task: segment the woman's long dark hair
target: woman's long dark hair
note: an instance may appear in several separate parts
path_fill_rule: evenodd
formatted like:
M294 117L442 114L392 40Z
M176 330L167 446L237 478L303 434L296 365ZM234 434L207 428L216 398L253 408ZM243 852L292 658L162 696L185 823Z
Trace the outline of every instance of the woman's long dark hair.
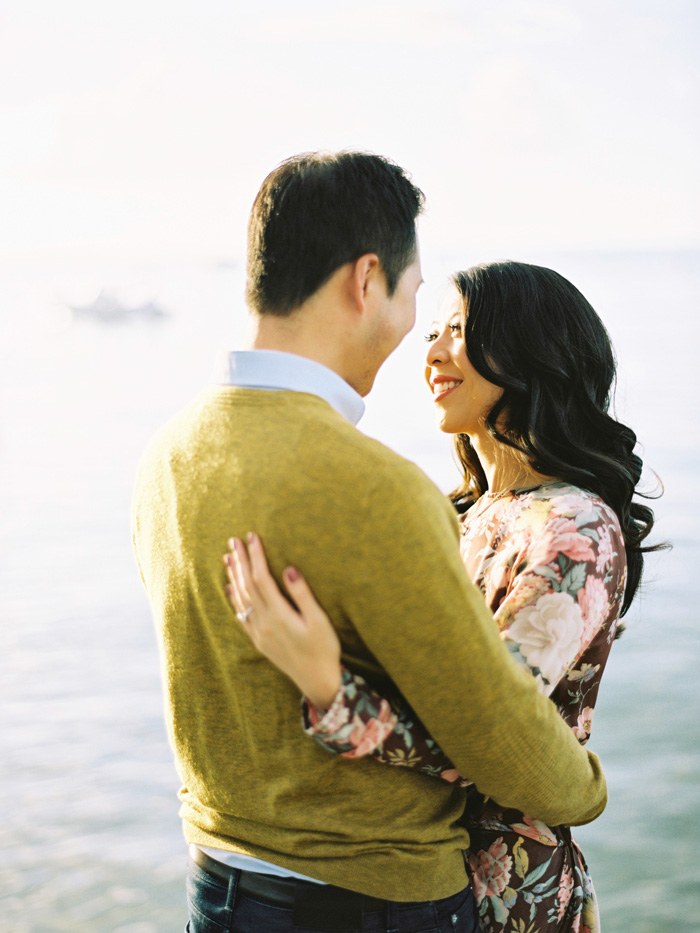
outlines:
M652 508L633 500L642 471L642 460L635 452L636 434L609 414L616 373L616 363L609 335L592 306L570 282L551 269L523 263L504 261L477 265L452 277L465 302L464 334L468 359L486 380L505 390L487 416L484 424L493 438L521 453L528 464L540 473L558 478L596 493L615 511L621 526L627 557L627 581L621 613L625 615L639 586L643 568L643 554L663 546L641 546L655 523ZM464 483L451 494L455 503L476 498L488 489L487 478L467 435L456 435L455 449L464 472Z

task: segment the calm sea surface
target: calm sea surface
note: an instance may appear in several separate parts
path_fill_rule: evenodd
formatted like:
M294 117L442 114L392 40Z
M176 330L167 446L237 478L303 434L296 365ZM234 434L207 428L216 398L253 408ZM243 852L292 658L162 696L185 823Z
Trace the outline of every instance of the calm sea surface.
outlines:
M95 933L171 933L185 927L183 880L186 858L176 811L178 785L162 723L158 661L149 613L131 557L129 534L129 498L136 461L150 434L206 381L217 350L243 344L247 324L242 308L242 272L233 266L17 268L0 276L0 541L0 615L5 648L0 673L2 818L0 874L2 929L11 933L66 931ZM611 803L599 821L577 832L590 863L601 902L604 933L677 933L700 929L700 877L697 840L700 823L700 618L697 479L700 475L699 371L700 254L538 254L517 257L553 266L574 281L598 309L614 338L620 363L617 415L636 428L647 464L661 475L667 491L658 504L658 539L670 539L675 549L649 560L646 586L612 655L599 700L591 747L604 759ZM441 284L451 269L486 257L474 256L463 262L446 257L425 260L426 286L419 325L381 373L361 427L420 464L445 491L457 478L447 442L434 428L430 401L421 385L422 333L435 312ZM109 323L73 319L66 305L89 303L101 288L115 289L126 305L156 299L170 314L162 320Z

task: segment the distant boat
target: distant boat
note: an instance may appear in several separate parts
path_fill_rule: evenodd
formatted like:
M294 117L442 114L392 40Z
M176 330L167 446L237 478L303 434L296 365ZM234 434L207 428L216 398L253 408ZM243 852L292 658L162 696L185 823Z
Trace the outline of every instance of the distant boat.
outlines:
M141 320L158 320L168 316L167 312L154 301L150 301L135 305L126 305L115 296L103 290L98 295L94 301L86 305L72 305L68 306L76 318L86 318L108 323Z
M237 270L242 266L238 260L229 258L219 260L216 264L216 269L223 271Z

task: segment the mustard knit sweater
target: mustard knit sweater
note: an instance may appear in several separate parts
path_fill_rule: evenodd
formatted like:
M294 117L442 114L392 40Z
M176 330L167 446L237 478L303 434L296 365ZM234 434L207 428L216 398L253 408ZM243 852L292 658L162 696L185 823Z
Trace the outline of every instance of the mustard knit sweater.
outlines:
M234 618L225 595L222 557L228 537L254 530L261 535L274 573L291 563L301 568L340 634L345 663L382 690L399 689L459 771L470 776L482 792L550 824L587 822L601 813L606 801L605 782L596 757L580 747L550 701L536 692L535 681L511 660L477 589L468 582L459 554L456 517L442 493L413 465L359 432L320 398L304 393L219 387L207 390L154 437L141 463L134 496L134 545L158 632L169 734L182 784L180 811L188 841L250 854L320 880L398 902L448 897L466 884L462 854L469 840L460 822L465 792L440 780L368 759L350 761L329 755L302 732L297 688L256 652Z

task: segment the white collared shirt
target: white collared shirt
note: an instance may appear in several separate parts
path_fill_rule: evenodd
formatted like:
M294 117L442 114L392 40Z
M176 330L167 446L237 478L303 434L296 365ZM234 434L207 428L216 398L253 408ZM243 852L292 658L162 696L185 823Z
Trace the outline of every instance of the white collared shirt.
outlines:
M364 413L364 402L361 396L335 372L318 362L286 352L266 350L233 351L222 356L215 369L213 381L218 384L267 390L285 390L302 392L315 395L325 400L337 411L353 424L357 424ZM322 882L257 858L211 847L200 846L201 850L211 857L227 865L238 869L285 877L293 877L318 883Z
M250 350L227 352L217 363L213 378L216 383L220 384L268 390L285 390L302 392L316 395L322 398L354 425L358 423L364 412L365 406L362 397L338 374L322 364L308 358L285 352L268 350Z

